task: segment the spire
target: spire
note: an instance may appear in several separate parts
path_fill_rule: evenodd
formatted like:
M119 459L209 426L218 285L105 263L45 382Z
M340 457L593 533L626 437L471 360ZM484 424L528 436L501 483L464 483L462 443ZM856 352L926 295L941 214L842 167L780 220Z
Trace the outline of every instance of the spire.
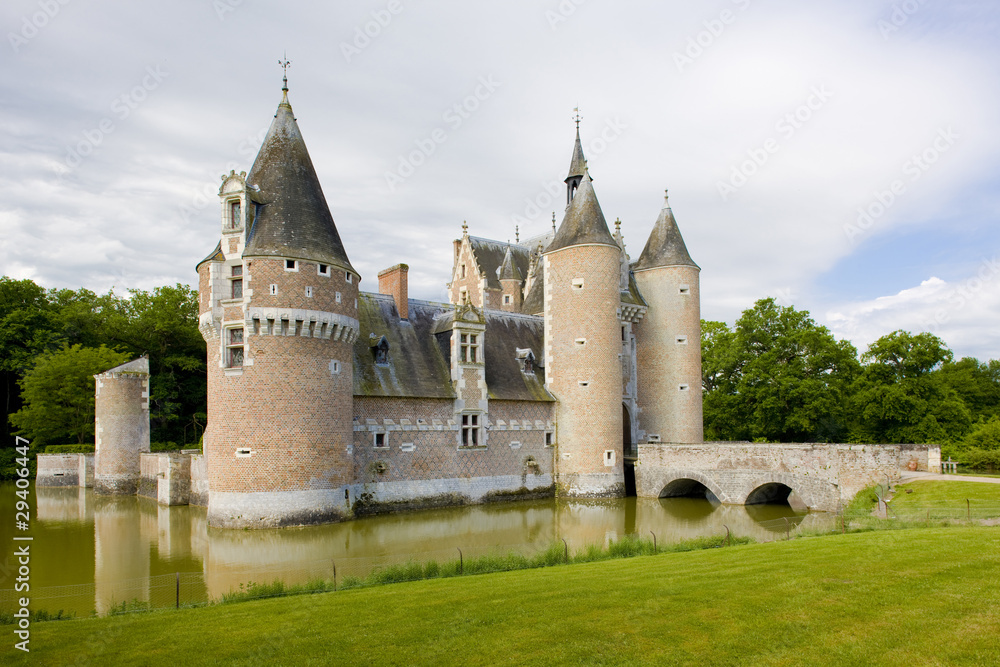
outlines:
M523 278L514 261L510 245L508 244L502 263L498 271L498 276L499 280L516 280L520 282Z
M576 126L576 137L568 175L564 181L567 185L567 207L572 200L576 191L584 177L584 175L587 171L587 164L583 151L579 128L581 118L578 108L575 108L576 114L574 119Z
M633 269L639 270L670 266L691 266L699 269L697 264L691 259L669 204L667 191L665 191L665 198L662 210L655 223L647 243Z
M286 257L328 264L356 273L348 258L287 97L287 81L285 81L282 100L246 180L255 208L252 225L247 236L244 257Z
M579 188L568 207L564 218L551 243L545 251L550 252L574 245L591 244L601 244L619 247L609 230L604 216L591 183L592 180L585 169Z

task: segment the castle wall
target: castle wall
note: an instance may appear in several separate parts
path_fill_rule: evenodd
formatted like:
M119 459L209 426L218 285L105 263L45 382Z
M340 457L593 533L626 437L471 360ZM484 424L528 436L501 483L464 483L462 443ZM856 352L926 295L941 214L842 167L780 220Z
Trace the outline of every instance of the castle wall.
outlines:
M699 269L689 266L672 266L634 272L635 280L648 305L647 315L634 326L637 349L637 395L639 432L637 436L639 442L698 443L703 441L703 414L702 409Z
M573 496L620 496L624 494L624 479L622 449L623 428L622 399L621 331L617 314L620 301L619 279L621 250L616 246L586 245L569 247L547 254L544 266L545 307L546 385L559 401L556 407L558 453L557 482L560 493Z
M550 403L490 400L489 422L479 447L462 447L452 400L369 397L355 397L354 466L357 484L354 488L354 510L356 514L545 496L552 494L552 448L545 445L545 435L552 427ZM384 433L384 447L375 446L375 433Z
M150 450L148 361L141 359L96 376L95 415L95 492L102 494L134 495L137 491L140 475L140 454ZM117 370L133 367L133 370Z
M154 500L160 505L166 506L185 505L190 504L191 476L191 455L179 452L146 453L141 456L141 467L142 475L139 486L138 495Z
M188 504L207 507L210 490L206 460L203 454L196 454L191 456L191 486Z
M37 454L37 461L36 485L47 487L75 487L80 486L80 460L81 454L71 453L73 454Z

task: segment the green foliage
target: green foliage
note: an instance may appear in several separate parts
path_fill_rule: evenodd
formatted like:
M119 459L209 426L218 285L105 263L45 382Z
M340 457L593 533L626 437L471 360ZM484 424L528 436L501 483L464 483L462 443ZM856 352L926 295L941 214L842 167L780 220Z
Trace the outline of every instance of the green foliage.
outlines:
M79 444L92 440L94 435L94 375L128 361L125 355L105 347L90 348L74 345L55 352L45 352L38 356L34 366L19 382L24 407L10 417L11 423L19 429L19 433L38 446L59 442L74 441Z
M704 403L706 439L789 441L837 441L847 432L846 392L858 369L856 351L847 341L836 341L827 329L816 324L808 312L780 306L772 299L762 299L743 313L733 330L718 322L703 322L702 344Z
M851 435L852 441L879 443L946 443L954 441L966 433L971 425L971 415L959 395L946 381L939 369L953 357L939 338L929 333L912 334L904 331L897 331L876 340L862 356L864 367L855 385L852 400L858 419Z
M73 444L71 445L49 445L45 447L43 453L52 454L81 453L94 453L96 447L92 444Z
M18 471L24 467L18 464L18 460L21 456L13 446L6 448L0 448L0 481L12 481L19 478ZM37 470L37 449L32 445L29 450L28 463L29 478L34 480Z

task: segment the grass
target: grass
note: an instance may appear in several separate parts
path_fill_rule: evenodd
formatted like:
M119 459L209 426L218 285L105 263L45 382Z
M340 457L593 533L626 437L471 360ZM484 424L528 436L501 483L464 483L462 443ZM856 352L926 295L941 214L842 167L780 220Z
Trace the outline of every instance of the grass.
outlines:
M953 527L870 532L590 562L465 577L440 578L323 594L257 600L240 604L32 625L31 655L16 655L7 641L0 650L4 664L235 664L497 664L888 665L995 664L1000 652L1000 527Z
M1000 513L1000 484L978 482L917 480L912 482L898 486L890 503L892 508L898 510L914 508L953 508L965 510L967 498L974 508L977 504L983 507L996 508Z

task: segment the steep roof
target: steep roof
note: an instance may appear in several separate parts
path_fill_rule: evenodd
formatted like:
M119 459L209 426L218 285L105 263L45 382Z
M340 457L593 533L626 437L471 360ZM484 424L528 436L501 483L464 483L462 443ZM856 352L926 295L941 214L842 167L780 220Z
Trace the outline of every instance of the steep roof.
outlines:
M589 174L585 174L571 202L551 244L546 249L546 253L574 245L589 244L603 244L618 247L608 228L605 218L593 188Z
M519 270L516 263L513 259L512 247L508 246L499 270L498 275L500 281L507 280L512 280L523 281L523 275Z
M669 204L667 196L665 198L664 205L655 223L649 238L639 258L633 266L633 270L639 270L670 266L689 266L701 268L691 259Z
M556 399L544 388L544 322L542 318L491 310L485 311L486 323L485 341L486 379L490 400L552 401ZM523 373L523 362L516 357L519 349L531 349L536 361L533 373Z
M521 312L530 315L541 315L544 311L544 273L539 267L536 276L522 302Z
M522 277L526 274L530 259L530 250L522 246L484 238L470 236L469 240L477 264L481 273L487 280L487 287L500 290L502 286L499 280L498 273L508 249L511 251L513 264Z
M579 129L579 126L577 126L575 143L569 171L565 181L567 182L574 178L583 176L586 172L586 160L583 152Z
M221 238L215 248L210 254L196 264L196 270L204 263L208 261L223 261L225 257L222 251Z
M247 235L244 257L276 256L307 260L328 264L356 273L350 263L336 227L301 133L287 99L286 91L246 181L253 194L252 200L256 202L254 219Z

